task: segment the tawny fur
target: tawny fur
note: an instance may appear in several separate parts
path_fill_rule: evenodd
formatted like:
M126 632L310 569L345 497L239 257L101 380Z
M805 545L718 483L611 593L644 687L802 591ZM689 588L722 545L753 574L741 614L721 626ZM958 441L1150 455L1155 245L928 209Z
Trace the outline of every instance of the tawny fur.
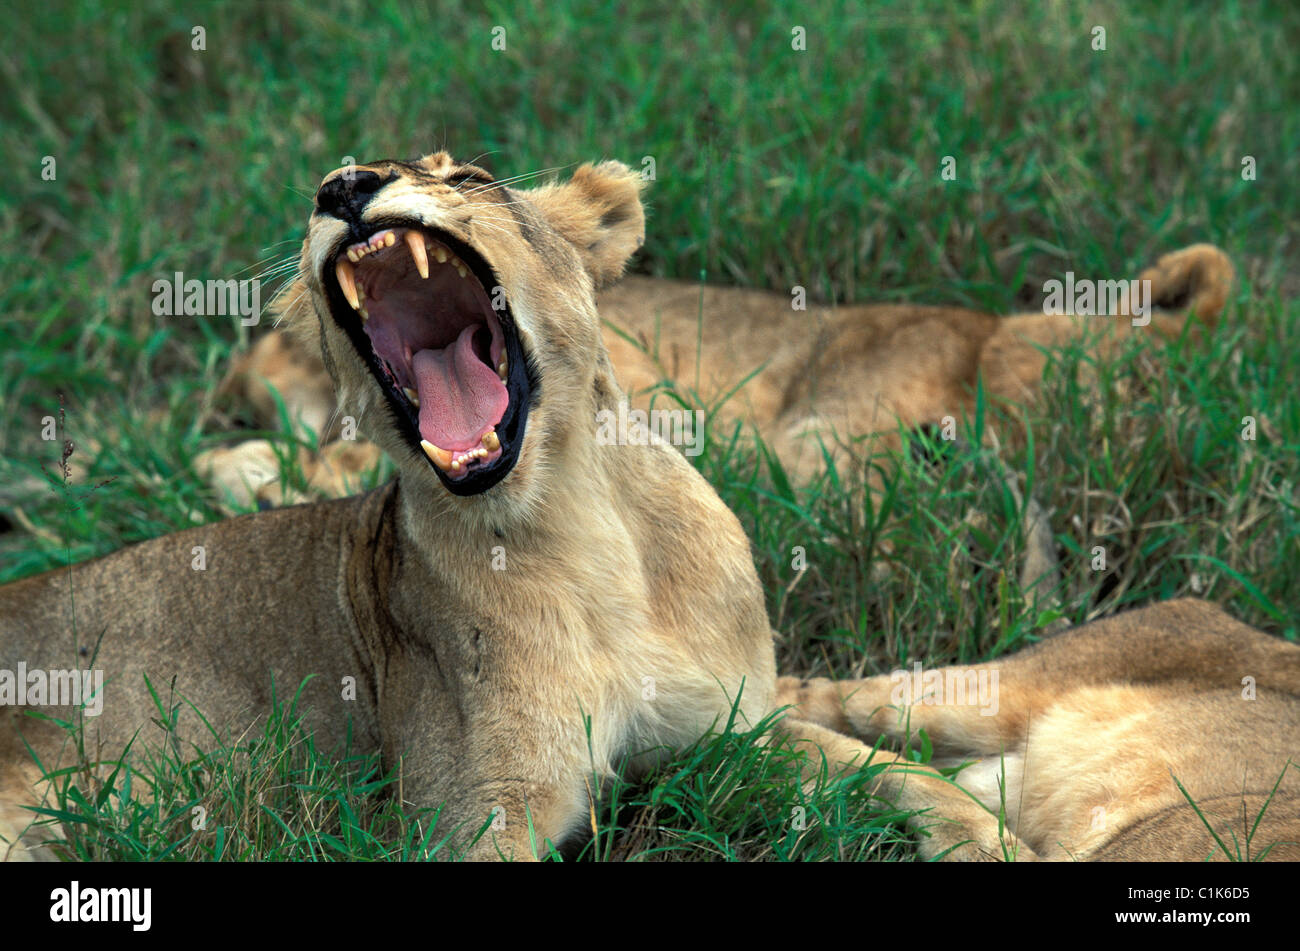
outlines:
M779 679L777 703L793 705L787 727L802 744L813 739L834 765L856 768L868 762L892 764L880 775L876 794L922 813L910 823L921 831L922 856L973 859L1127 860L1228 858L1178 787L1180 783L1236 858L1300 859L1300 647L1251 629L1204 601L1180 600L1118 615L1068 632L1004 659L952 670L964 676L998 672L997 708L940 696L927 703L900 696L891 674L853 681ZM857 742L917 740L922 729L935 748L935 767L969 764L950 784L932 770ZM1006 820L999 838L999 814Z
M1148 326L1133 326L1127 298L1114 316L1091 317L1036 313L1001 317L958 308L892 304L794 310L789 295L632 277L600 296L601 317L621 332L606 332L606 342L623 385L641 406L666 381L710 407L719 406L721 422L751 424L795 478L805 482L824 467L825 451L838 461L860 459L879 448L898 448L898 428L940 427L947 416L959 420L973 411L977 375L991 399L1031 404L1038 397L1048 349L1083 338L1103 361L1129 334L1148 335L1159 341L1181 333L1189 312L1211 328L1224 308L1234 271L1224 252L1204 243L1168 254L1138 277L1150 281L1153 304L1168 309L1156 313ZM658 406L676 405L661 397Z

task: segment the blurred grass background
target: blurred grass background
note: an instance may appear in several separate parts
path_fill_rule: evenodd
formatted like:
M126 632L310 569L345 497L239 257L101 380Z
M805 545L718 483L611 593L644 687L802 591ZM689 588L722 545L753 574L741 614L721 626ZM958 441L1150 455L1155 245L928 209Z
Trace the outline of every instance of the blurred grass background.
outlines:
M1025 445L1007 446L1001 458L1048 507L1066 566L1061 609L1072 622L1175 594L1199 593L1275 633L1296 637L1300 459L1297 240L1300 235L1300 7L1286 3L1122 3L690 4L671 9L593 2L490 4L480 13L450 3L234 3L179 11L172 3L52 1L10 18L0 55L0 138L8 174L0 192L0 515L0 582L221 515L188 461L213 442L211 392L247 331L230 318L155 318L150 285L159 277L250 278L297 250L319 178L346 158L405 157L444 147L505 177L610 157L655 168L647 242L633 267L648 273L788 290L797 283L830 302L912 299L1005 311L1040 305L1042 282L1068 271L1105 278L1127 277L1165 251L1203 239L1224 246L1240 269L1241 284L1219 332L1204 347L1174 346L1160 362L1137 350L1081 388L1086 352L1062 353ZM1043 619L1014 579L1021 514L979 451L959 455L941 472L905 466L874 503L847 479L794 489L754 454L719 437L699 464L750 530L787 670L860 676L907 662L981 659L1032 641ZM642 796L651 845L679 855L765 855L790 804L779 795L734 813L677 786L674 771ZM60 410L82 468L73 490L50 489L58 445L40 441L41 419ZM847 832L813 843L778 855L843 855ZM857 827L852 855L875 849L878 815ZM1113 567L1103 574L1081 570L1094 544L1106 544ZM1257 443L1239 438L1244 415L1261 420ZM809 571L791 572L791 546L807 548ZM945 155L956 159L956 180L939 177ZM792 49L793 28L806 30L806 51ZM203 26L206 50L191 49L194 26ZM57 162L55 181L41 178L46 155ZM1093 51L1094 27L1105 27L1105 51ZM505 50L493 50L494 28L504 27Z

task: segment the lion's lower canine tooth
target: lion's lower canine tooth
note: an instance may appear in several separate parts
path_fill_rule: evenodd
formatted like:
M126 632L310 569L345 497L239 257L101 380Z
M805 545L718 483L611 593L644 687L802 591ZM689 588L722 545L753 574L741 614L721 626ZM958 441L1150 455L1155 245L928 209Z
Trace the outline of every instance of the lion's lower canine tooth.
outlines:
M403 391L407 398L414 406L419 407L420 403L417 392L413 389L408 387L404 387Z
M497 450L500 446L499 438L493 429L482 437L481 443L483 448L489 452Z
M412 230L405 232L405 240L422 279L427 279L429 275L428 261L423 236L418 232Z
M421 440L421 446L428 457L437 467L444 471L448 471L456 465L453 460L450 452L442 449L438 447L426 440Z
M352 264L344 259L339 259L336 265L336 278L347 300L354 310L360 310L360 304L355 284L354 271Z

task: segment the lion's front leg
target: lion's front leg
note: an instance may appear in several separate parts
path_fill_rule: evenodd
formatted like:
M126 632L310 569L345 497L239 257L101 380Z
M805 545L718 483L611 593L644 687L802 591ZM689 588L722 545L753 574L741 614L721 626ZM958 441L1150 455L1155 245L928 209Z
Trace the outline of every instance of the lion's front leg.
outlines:
M481 834L463 854L470 861L534 861L543 859L582 825L589 808L581 775L567 774L553 781L491 781L481 790L468 814L484 816L479 820L471 819L468 824L469 840L481 830Z
M593 771L580 724L556 717L496 712L490 716L483 712L450 730L446 721L412 716L385 738L385 760L398 763L398 782L393 788L406 810L427 808L429 822L436 813L436 826L427 841L447 844L451 855L475 861L530 861L543 859L575 832L587 826L590 809L587 792Z
M445 843L451 850L433 858L454 857L472 861L541 861L584 825L590 810L582 774L574 770L555 771L555 776L543 778L540 763L533 778L516 778L508 774L518 772L518 766L503 763L495 767L485 764L479 779L467 776L459 789L448 789L443 783L426 783L408 778L403 784L404 807L429 808L429 822L436 813L436 826L427 839L432 844Z

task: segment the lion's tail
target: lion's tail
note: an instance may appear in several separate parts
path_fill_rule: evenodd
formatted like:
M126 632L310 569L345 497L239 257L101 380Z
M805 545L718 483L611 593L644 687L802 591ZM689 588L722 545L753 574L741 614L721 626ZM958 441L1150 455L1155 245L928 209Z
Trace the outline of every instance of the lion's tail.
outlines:
M1193 315L1207 328L1213 328L1224 310L1235 278L1235 269L1225 252L1214 245L1202 243L1189 246L1163 255L1155 265L1139 274L1139 281L1150 281L1150 303L1157 312L1153 316L1153 324L1164 333L1174 335L1181 333L1188 317Z

